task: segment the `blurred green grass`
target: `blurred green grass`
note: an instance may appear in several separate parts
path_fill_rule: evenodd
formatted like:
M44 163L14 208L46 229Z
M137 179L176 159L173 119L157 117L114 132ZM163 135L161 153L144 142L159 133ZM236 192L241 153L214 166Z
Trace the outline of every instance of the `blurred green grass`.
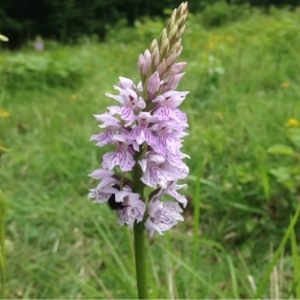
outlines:
M269 256L279 244L299 203L299 158L269 154L268 149L276 144L289 145L298 153L300 149L290 143L286 123L292 118L300 119L299 95L300 91L300 54L299 11L274 10L268 16L255 11L245 19L229 23L221 27L206 29L201 25L201 16L191 14L184 39L183 61L188 61L187 74L180 86L181 90L191 90L183 108L189 117L190 130L183 150L192 157L188 162L191 171L186 192L190 200L185 216L186 221L164 237L157 237L149 242L150 297L156 298L252 298L256 293L250 278L258 285L270 262ZM0 53L0 77L2 84L0 102L1 111L9 113L0 117L0 146L12 149L2 156L0 173L2 189L9 203L7 225L8 298L135 298L135 289L132 239L129 229L118 227L114 214L105 206L98 206L87 202L87 190L96 184L86 176L100 164L105 149L98 149L88 139L97 130L97 125L91 114L103 112L111 100L104 97L104 92L111 92L120 75L138 80L136 69L137 57L159 33L162 27L160 21L147 20L132 30L119 28L110 35L107 43L101 44L90 42L72 47L58 45L40 54L29 50L16 53ZM282 297L294 297L298 281L293 276L291 249L287 246L279 268L279 284ZM287 167L287 181L271 174L273 169ZM264 289L262 296L270 298L272 285ZM299 228L295 228L295 235L299 237Z

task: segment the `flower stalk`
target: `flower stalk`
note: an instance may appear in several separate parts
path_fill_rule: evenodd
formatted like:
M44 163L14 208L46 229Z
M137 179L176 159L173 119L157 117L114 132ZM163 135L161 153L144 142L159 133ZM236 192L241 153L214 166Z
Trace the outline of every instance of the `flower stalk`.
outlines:
M137 289L138 295L138 299L148 299L148 291L147 278L146 259L145 236L144 224L143 223L139 223L134 225L134 245L135 255L136 273Z
M135 223L134 228L134 247L135 257L136 277L137 287L138 299L148 299L147 278L146 255L145 238L145 234L144 225L145 219L139 223ZM142 173L141 169L139 165L135 165L133 172L133 191L139 194L141 198L144 202L144 189L145 185L140 180Z

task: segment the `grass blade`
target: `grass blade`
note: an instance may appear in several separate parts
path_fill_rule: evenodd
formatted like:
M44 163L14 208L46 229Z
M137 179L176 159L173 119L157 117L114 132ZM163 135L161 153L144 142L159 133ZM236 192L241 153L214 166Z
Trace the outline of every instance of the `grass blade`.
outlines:
M162 248L164 247L160 245L158 245L160 248L164 250L166 254L181 266L189 273L195 277L198 281L198 288L200 284L207 288L208 290L212 290L215 294L217 296L223 299L225 298L223 293L221 292L217 289L213 289L209 284L203 277L199 275L199 272L196 272L190 265L186 263L182 260L176 255L169 251L165 251L167 250Z
M6 299L6 257L5 238L5 228L4 219L6 214L7 208L7 206L5 198L3 194L0 189L0 266L1 286L1 295L2 299Z
M114 272L114 276L118 278L120 282L122 282L124 289L128 291L128 295L134 296L136 295L132 295L134 288L133 290L134 283L133 285L134 280L132 276L130 275L123 262L119 255L116 251L116 246L113 245L108 237L107 233L105 231L109 232L108 228L102 223L100 227L98 222L97 224L96 219L93 219L93 224L94 222L95 227L103 239L106 245L109 249L112 256L117 266L115 270L119 270L116 272ZM111 268L112 273L114 270L114 268ZM108 266L110 266L110 263L108 263Z
M200 192L201 184L200 180L201 176L202 163L199 163L197 170L196 180L195 185L195 189L193 197L193 205L194 207L193 212L194 216L193 221L194 219L193 226L193 260L195 263L198 253L199 246L200 230L200 207L201 199ZM191 287L193 291L197 286L197 282L195 277L193 277L193 281Z
M238 284L235 269L233 263L230 257L230 256L227 255L227 259L229 266L230 273L231 277L232 287L232 291L235 298L236 299L240 299L239 294L238 288Z
M292 258L294 270L294 279L295 289L296 299L300 299L300 259L298 251L296 236L294 228L293 228L291 233L291 237L290 238L291 242Z
M278 261L283 250L287 242L291 235L295 225L298 220L300 212L300 204L295 214L291 220L290 224L278 248L276 251L274 256L265 273L259 284L257 292L255 296L255 298L261 299L259 298L261 298L264 291L266 290L268 282L269 279L271 274L274 267Z
M252 275L251 274L250 270L241 252L237 250L237 254L239 258L239 263L243 268L242 272L244 273L242 274L246 274L248 275L243 278L244 277L239 277L240 280L242 285L244 286L244 288L247 292L247 297L252 299L254 296L255 291L256 293L256 286Z

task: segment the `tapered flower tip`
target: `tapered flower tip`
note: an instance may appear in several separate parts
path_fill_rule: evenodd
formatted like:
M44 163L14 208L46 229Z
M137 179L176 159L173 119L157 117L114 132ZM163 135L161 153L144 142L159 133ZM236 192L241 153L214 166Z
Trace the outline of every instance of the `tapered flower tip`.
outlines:
M181 73L183 71L187 64L186 62L181 62L173 64L168 73L172 74L170 75L175 75Z
M99 121L103 123L102 125L97 125L101 128L110 127L118 127L120 123L119 119L111 115L113 114L110 113L105 113L101 114L93 115L97 121Z
M113 172L108 170L101 169L97 169L95 170L91 173L88 176L95 179L103 179L107 177L109 177L113 175Z
M148 87L147 87L149 95L149 100L153 100L152 99L157 91L159 90L161 82L161 80L158 72L156 70L150 77L148 83Z
M135 89L136 87L135 83L130 79L123 77L120 76L119 78L120 82L119 83L119 87L123 89Z
M185 74L186 73L181 73L169 78L169 80L164 83L163 86L162 91L163 93L169 91L175 91L178 86L178 85L182 78Z
M142 77L146 77L150 69L151 63L151 54L149 50L148 49L143 53L145 54L140 54L138 61L138 65L137 63L138 69Z

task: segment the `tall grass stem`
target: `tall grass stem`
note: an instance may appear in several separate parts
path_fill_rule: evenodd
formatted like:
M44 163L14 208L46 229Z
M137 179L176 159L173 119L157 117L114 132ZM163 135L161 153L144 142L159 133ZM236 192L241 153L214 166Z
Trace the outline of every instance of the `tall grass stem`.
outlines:
M267 284L271 274L274 267L278 261L281 254L287 242L292 234L294 227L299 219L300 211L300 205L299 205L296 212L291 220L289 227L288 227L284 236L277 250L276 251L274 256L259 284L257 292L254 298L259 299L260 299L267 286Z
M200 183L201 177L202 167L202 163L200 163L197 168L197 173L196 177L195 190L193 195L194 215L194 219L193 217L194 222L193 227L193 262L196 262L199 251L200 228L200 211L201 195L200 197L201 189L201 181ZM198 286L197 281L195 277L193 277L192 288L192 290L196 290L197 286Z
M295 228L293 228L290 239L291 241L291 248L294 271L294 279L295 291L296 299L300 299L300 256L298 252L297 237L296 238Z
M0 267L1 287L1 298L4 299L6 298L6 257L5 238L5 228L4 219L6 214L7 208L6 200L0 189Z

